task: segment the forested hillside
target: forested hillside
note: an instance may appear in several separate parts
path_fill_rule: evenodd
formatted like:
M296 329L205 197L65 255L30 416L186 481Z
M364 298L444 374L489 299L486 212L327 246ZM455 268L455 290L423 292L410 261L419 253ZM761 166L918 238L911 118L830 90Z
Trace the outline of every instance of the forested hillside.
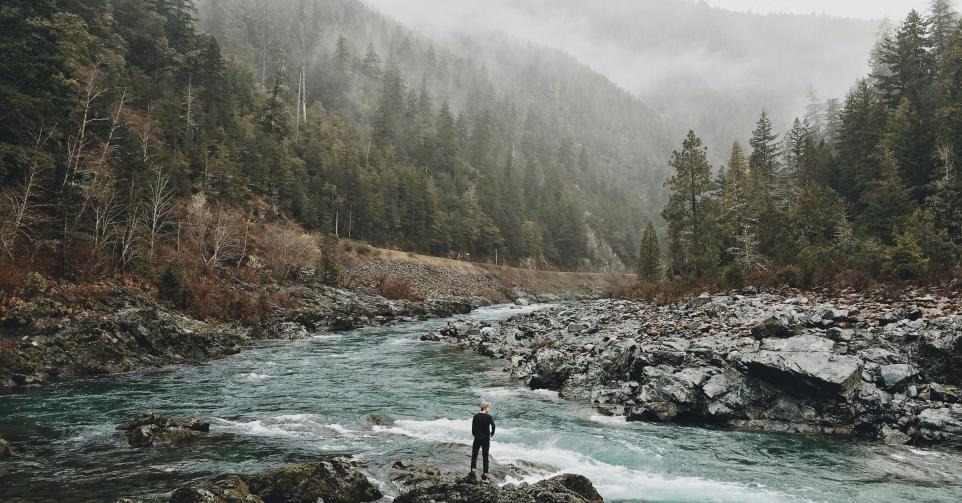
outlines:
M513 38L565 51L617 83L661 114L673 136L680 136L694 128L711 148L711 160L718 165L724 161L723 145L750 132L761 108L765 106L778 132L785 132L799 109L810 102L810 94L823 98L843 95L853 80L868 71L867 57L880 22L815 15L756 14L726 10L698 0L606 0L602 2L568 0L362 0L393 17L440 40L458 40L464 37L498 40ZM665 148L659 160L663 164L671 148Z
M639 216L657 212L665 169L660 152L668 144L658 118L624 91L560 53L505 43L489 47L466 40L459 52L436 47L351 0L207 0L195 6L190 0L46 0L5 2L2 8L2 127L0 138L5 217L1 231L5 261L29 261L52 270L88 274L155 268L158 250L198 245L207 265L244 262L248 229L252 224L292 219L309 231L439 255L568 269L618 269L635 261Z
M746 147L734 143L729 160L716 177L701 139L692 131L670 160L675 174L669 181L670 199L662 214L668 225L667 277L688 281L711 280L734 287L748 279L804 286L840 282L862 285L879 280L944 280L959 267L962 223L962 26L950 0L935 0L926 16L913 11L894 31L881 37L872 56L873 74L855 84L843 102L818 103L782 137L764 113ZM650 281L659 276L656 236L650 231L643 240L639 272Z

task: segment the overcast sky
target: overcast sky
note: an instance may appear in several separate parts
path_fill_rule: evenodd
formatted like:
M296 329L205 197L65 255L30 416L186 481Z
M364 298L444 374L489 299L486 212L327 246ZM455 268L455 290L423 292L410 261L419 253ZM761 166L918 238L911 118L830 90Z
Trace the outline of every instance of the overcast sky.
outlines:
M783 12L803 14L822 13L842 17L853 17L871 19L886 17L893 19L902 19L913 8L921 12L926 10L931 0L707 0L707 3L732 10L751 11L760 13Z

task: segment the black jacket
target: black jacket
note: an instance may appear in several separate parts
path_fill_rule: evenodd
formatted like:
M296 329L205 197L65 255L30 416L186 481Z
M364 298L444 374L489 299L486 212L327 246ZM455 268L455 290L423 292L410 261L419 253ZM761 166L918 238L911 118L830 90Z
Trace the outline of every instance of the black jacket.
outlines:
M495 434L495 424L493 419L490 414L484 413L478 413L474 415L472 423L472 433L475 438L486 440Z

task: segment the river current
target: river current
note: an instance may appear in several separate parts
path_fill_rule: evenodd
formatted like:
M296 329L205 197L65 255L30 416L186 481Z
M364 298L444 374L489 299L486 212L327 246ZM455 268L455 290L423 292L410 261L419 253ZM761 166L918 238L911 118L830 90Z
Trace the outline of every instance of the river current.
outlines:
M609 502L962 502L962 454L842 440L638 423L598 415L588 405L559 399L555 392L531 391L501 371L500 363L437 343L419 342L418 335L441 327L447 320L421 322L319 335L303 341L267 343L222 360L143 373L48 386L0 396L0 432L18 448L17 458L0 462L0 502L112 501L123 495L161 501L165 493L190 482L225 473L250 473L333 454L350 454L371 464L377 477L380 468L396 460L412 458L466 471L469 463L470 419L481 400L492 401L498 428L492 444L492 455L500 464L524 461L533 471L525 480L534 481L563 471L586 475ZM145 411L210 419L212 432L200 443L177 449L132 449L115 426ZM505 306L480 309L467 316L490 320L500 320L523 311ZM392 427L368 427L367 416L378 413L397 420Z

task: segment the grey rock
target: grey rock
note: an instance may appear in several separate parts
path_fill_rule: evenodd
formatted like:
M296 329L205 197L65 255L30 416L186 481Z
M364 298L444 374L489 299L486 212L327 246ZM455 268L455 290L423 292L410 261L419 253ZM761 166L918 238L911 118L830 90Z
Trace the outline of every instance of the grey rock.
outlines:
M752 328L752 336L759 339L771 337L789 337L795 333L787 321L773 316L766 319Z
M116 429L126 431L126 436L129 444L135 447L172 446L186 444L198 439L203 434L209 431L209 422L192 418L175 418L152 413L146 413L139 416L132 421L120 424Z
M917 375L916 371L911 365L905 364L894 364L890 365L885 365L880 367L879 371L882 384L888 388L894 387L906 380Z

